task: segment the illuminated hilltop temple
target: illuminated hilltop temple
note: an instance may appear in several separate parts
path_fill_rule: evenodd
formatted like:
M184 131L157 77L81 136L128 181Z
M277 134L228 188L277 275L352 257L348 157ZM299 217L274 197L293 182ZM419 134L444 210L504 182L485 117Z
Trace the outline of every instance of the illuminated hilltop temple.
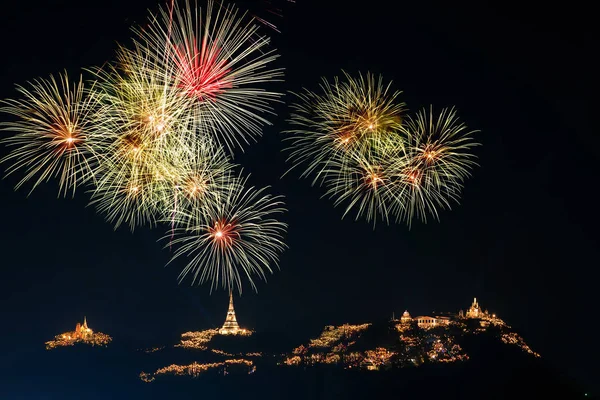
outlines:
M466 313L466 318L480 318L480 319L487 316L488 314L487 310L483 311L478 303L476 298L474 298L472 305Z
M219 330L219 334L224 335L249 335L253 332L239 327L236 317L233 302L233 297L230 291L230 298L229 307L227 312L226 319L223 325Z
M93 336L93 332L87 325L87 321L85 315L84 317L84 321L82 326L80 323L77 323L74 333L73 337L77 339L88 339L92 337Z
M486 327L490 324L497 325L505 325L504 321L497 317L496 314L491 314L486 310L484 311L478 303L475 297L471 306L463 316L462 309L459 313L459 318L476 319L480 320L481 326Z
M94 333L94 331L88 327L86 317L84 317L83 324L77 323L74 331L66 332L56 336L54 340L46 342L46 349L49 350L57 347L66 346L71 346L77 343L85 343L94 346L106 346L112 339L110 336L100 332Z
M473 303L465 314L461 309L458 314L454 314L444 313L447 315L441 316L419 316L412 318L408 311L405 311L399 321L393 317L391 319L400 323L395 327L400 331L404 331L409 328L412 323L416 322L417 326L422 329L428 329L438 327L445 327L455 322L466 319L475 319L479 320L482 327L486 327L491 324L496 325L505 325L504 321L503 321L494 314L489 314L487 310L483 310L483 309L474 297Z

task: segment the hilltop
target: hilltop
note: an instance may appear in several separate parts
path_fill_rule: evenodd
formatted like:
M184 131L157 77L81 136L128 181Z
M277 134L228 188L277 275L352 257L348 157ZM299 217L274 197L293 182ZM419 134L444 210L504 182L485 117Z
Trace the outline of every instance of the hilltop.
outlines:
M407 311L397 319L324 327L320 334L296 343L281 333L254 331L238 326L231 298L223 328L182 333L178 342L149 348L132 349L132 343L124 343L117 340L106 348L68 347L45 358L38 367L55 371L52 380L66 375L81 386L90 385L100 387L103 381L118 382L118 386L135 388L146 398L173 398L174 393L189 394L200 390L223 398L248 397L248 393L256 393L259 399L288 399L381 398L400 393L406 398L456 398L460 399L549 398L577 399L584 396L570 380L548 367L542 356L529 347L523 338L496 315L483 311L475 299L466 313L411 317ZM92 333L85 322L75 330L87 338Z

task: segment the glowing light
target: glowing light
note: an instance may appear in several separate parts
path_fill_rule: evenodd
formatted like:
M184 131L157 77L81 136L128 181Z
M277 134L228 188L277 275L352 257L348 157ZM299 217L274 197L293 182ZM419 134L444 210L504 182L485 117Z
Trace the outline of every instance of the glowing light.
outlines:
M209 227L208 230L210 232L210 236L214 238L216 243L223 248L232 246L234 239L239 236L236 225L228 222L224 220L219 220L214 223L213 227Z
M202 373L209 370L234 365L242 365L250 368L248 373L252 373L256 370L253 361L244 359L227 359L222 362L208 363L202 363L194 362L188 365L180 365L174 364L158 369L153 373L142 372L139 376L142 381L147 383L152 382L156 379L157 376L164 375L169 375L182 376L187 375L197 377ZM226 368L222 373L227 374Z
M368 175L368 180L373 188L377 188L378 184L383 183L383 179L377 174L376 173L372 173Z
M420 182L420 177L418 173L419 172L411 172L410 174L409 172L408 178L413 184L418 185Z

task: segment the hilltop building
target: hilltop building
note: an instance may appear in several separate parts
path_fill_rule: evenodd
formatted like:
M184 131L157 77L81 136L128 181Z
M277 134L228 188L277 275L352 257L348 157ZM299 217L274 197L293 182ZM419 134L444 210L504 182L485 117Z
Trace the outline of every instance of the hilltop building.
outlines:
M484 311L480 306L477 301L475 297L472 304L472 305L466 313L466 318L476 318L481 319L488 318L489 314L487 310Z
M95 346L105 346L113 340L110 336L100 332L95 332L88 327L86 316L84 318L83 324L77 323L74 331L66 332L55 336L54 340L46 342L46 349L48 350L63 346L71 346L77 343L83 343Z
M506 325L503 320L496 316L496 314L490 314L487 310L483 310L475 297L471 306L465 314L459 313L459 318L476 319L480 320L480 325L485 328L489 326L490 324L500 326Z
M409 324L412 322L412 318L407 310L405 310L400 319L400 322L403 324Z
M83 325L79 323L76 324L76 328L74 332L73 337L75 339L88 339L92 337L93 335L93 331L88 327L86 318L84 315L84 320Z
M424 316L420 316L415 318L418 327L424 329L428 329L440 326L448 326L450 323L450 319L447 317L436 317Z
M407 310L403 313L396 327L399 331L406 331L413 321L416 322L418 327L424 329L428 329L443 326L449 326L453 321L467 319L475 319L479 320L482 327L486 327L491 324L496 325L505 325L503 321L494 314L491 314L486 310L481 307L476 298L475 297L470 307L465 314L461 309L457 314L451 313L439 313L442 315L426 316L420 316L413 318L411 316ZM392 319L397 322L398 320Z
M224 335L247 335L251 334L251 331L244 329L239 327L236 317L233 302L233 297L230 291L230 298L229 307L227 312L225 321L223 325L219 330L219 334Z

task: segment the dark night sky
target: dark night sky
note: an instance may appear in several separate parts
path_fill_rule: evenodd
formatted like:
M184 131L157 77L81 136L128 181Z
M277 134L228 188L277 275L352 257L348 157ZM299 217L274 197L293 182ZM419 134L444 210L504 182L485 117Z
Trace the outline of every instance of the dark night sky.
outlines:
M495 8L442 2L438 3L370 1L364 2L299 0L280 23L284 31L273 38L281 56L277 64L286 68L286 82L278 88L284 91L316 86L321 76L369 70L392 80L412 111L432 103L438 107L456 105L468 126L482 131L477 152L481 166L467 183L461 205L441 214L441 223L385 226L340 219L342 213L316 189L292 175L279 179L286 168L280 139L288 112L285 105L277 106L278 115L258 143L236 158L252 175L253 184L273 186L272 192L286 195L289 250L281 257L281 270L259 285L258 295L248 289L236 307L241 324L262 331L290 330L301 339L318 332L324 325L377 320L408 309L413 315L466 308L476 295L484 307L499 314L551 363L588 385L593 382L600 352L593 342L595 320L598 253L595 234L598 136L592 134L591 83L598 66L593 65L591 10L569 1L568 9L545 5L526 9L505 3ZM27 190L12 191L17 177L0 180L2 227L0 231L0 305L2 364L6 365L87 316L91 326L115 337L158 343L175 339L183 330L202 329L222 324L228 296L221 290L210 295L208 287L177 286L176 277L181 263L164 268L170 254L156 242L163 230L114 231L88 204L85 192L72 199L56 199L57 186L51 182L27 197ZM13 84L66 69L72 74L112 58L117 42L128 44L130 24L144 21L147 8L157 9L157 0L58 1L42 0L4 3L0 20L2 55L0 66L0 98L15 96Z

